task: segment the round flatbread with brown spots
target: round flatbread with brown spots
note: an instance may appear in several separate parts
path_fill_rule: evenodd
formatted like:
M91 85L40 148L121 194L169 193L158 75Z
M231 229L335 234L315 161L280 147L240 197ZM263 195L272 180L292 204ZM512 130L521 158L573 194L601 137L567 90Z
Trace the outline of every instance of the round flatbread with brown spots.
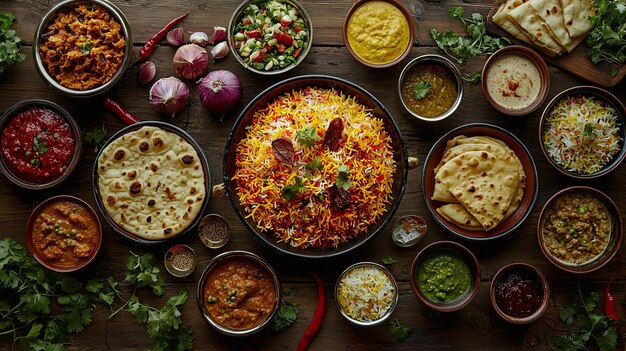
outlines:
M133 234L148 240L159 240L171 237L185 230L199 214L206 194L205 175L200 158L193 146L180 136L157 127L146 126L136 131L127 133L110 143L102 152L98 160L98 184L103 205L109 216L119 225Z

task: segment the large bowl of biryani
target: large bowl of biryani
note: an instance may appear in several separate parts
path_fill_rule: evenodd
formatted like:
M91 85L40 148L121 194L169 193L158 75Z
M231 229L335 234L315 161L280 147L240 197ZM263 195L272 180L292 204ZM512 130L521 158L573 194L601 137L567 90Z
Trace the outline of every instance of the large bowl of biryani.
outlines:
M42 18L35 32L33 43L33 56L38 73L54 90L73 97L90 97L104 92L116 84L123 76L132 61L132 39L129 23L119 8L107 0L64 0L53 6Z
M224 182L231 201L239 216L251 232L263 243L281 253L306 258L333 257L357 248L376 236L392 218L400 202L406 182L408 167L406 150L398 127L387 109L371 94L356 84L332 76L310 75L291 78L275 84L261 93L246 107L235 123L226 146L224 161Z

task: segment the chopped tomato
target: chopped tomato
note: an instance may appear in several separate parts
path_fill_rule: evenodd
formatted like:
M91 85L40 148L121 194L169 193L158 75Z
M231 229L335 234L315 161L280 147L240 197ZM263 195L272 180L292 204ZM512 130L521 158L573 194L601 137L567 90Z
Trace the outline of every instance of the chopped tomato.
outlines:
M291 36L284 34L276 32L273 35L273 37L277 39L278 42L285 45L285 46L289 46L293 45L293 39Z
M250 38L257 38L261 36L261 30L257 29L258 30L251 30L246 32L246 35Z
M262 28L263 30L267 29L270 25L270 23L265 22Z
M292 54L293 57L297 58L299 55L301 51L301 48L297 48Z
M257 62L262 62L264 57L266 56L266 53L262 52L263 51L258 51L259 55L252 61Z
M298 33L302 31L303 29L300 27L295 27L294 29L296 33Z
M251 20L247 17L245 17L244 19L243 17L242 23L243 25L247 25L251 24Z
M284 17L280 19L280 22L282 27L286 27L290 25L293 22L290 20L288 21L284 19Z
M284 44L281 43L278 48L278 52L281 53L283 53L284 52L286 48Z

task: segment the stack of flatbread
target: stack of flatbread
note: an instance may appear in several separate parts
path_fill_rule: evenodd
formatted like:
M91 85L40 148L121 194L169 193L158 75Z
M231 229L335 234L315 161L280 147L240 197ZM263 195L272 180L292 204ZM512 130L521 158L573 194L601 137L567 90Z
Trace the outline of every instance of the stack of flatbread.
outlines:
M592 0L507 0L498 10L491 20L514 37L537 48L547 55L553 57L573 50L593 28L589 17L595 14L595 8Z
M516 154L501 140L487 136L466 137L462 135L448 141L441 160L434 169L435 177L435 185L432 200L446 203L435 210L445 219L463 229L473 231L489 231L513 214L521 203L526 187L526 176L522 165Z

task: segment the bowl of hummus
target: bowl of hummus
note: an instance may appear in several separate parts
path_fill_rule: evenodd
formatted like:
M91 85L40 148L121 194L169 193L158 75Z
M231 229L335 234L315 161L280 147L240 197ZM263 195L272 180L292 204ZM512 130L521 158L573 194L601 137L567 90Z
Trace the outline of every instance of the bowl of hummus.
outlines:
M414 42L414 25L410 14L407 9L395 0L358 0L347 13L343 27L343 39L348 52L359 62L369 67L378 68L384 68L392 66L403 60L409 54Z
M486 99L495 109L507 115L518 116L526 115L536 110L545 100L548 94L550 85L550 75L545 61L533 50L522 46L512 45L499 50L486 61L482 71L482 88Z

